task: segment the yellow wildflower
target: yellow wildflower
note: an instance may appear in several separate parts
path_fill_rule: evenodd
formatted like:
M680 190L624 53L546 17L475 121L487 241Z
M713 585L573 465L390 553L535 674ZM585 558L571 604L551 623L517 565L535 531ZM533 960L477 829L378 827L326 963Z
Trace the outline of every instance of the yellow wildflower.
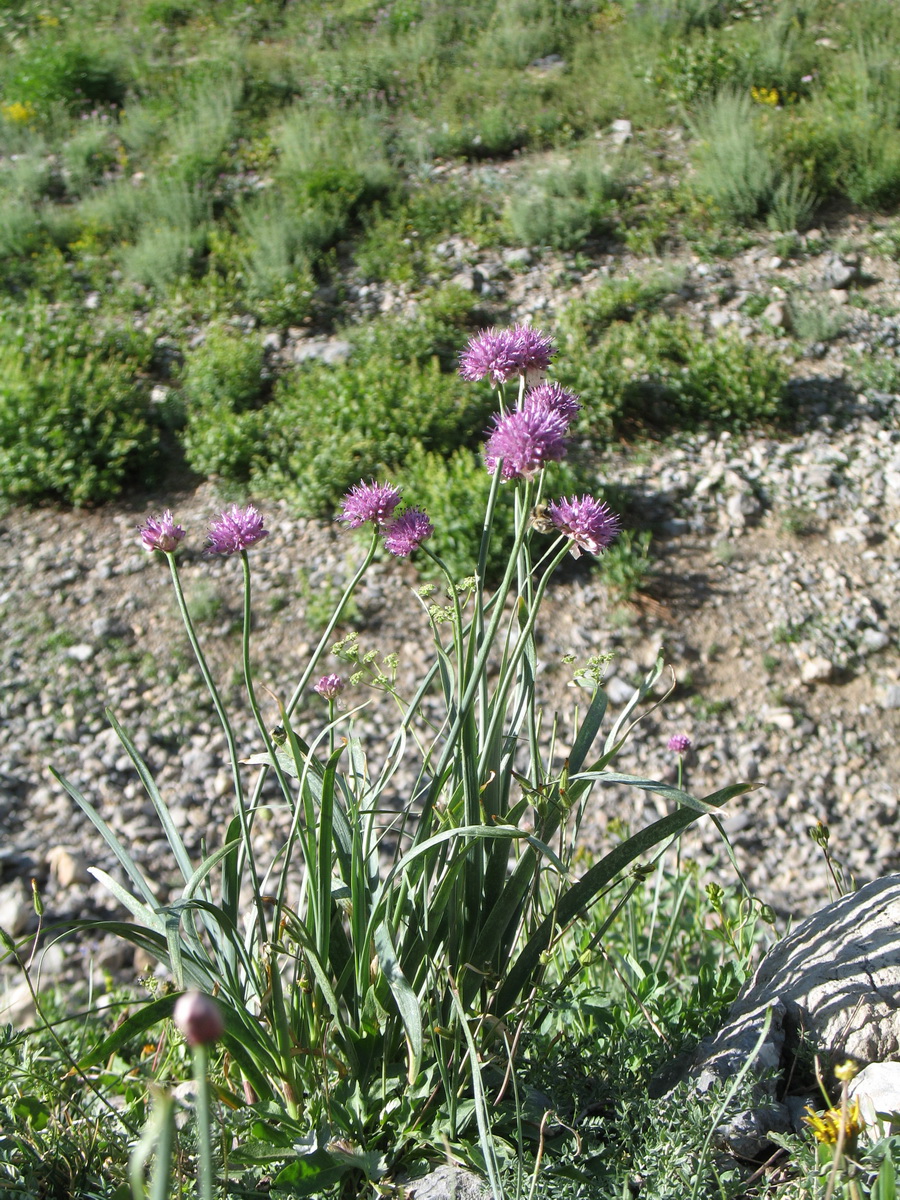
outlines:
M823 1144L835 1145L839 1138L842 1122L842 1111L840 1107L830 1108L820 1115L807 1106L807 1115L803 1119L811 1128L815 1139ZM851 1141L859 1134L863 1124L860 1113L858 1099L854 1099L848 1106L844 1140Z
M780 98L778 90L775 88L757 87L755 86L751 88L751 97L755 102L772 107L779 105Z
M7 120L20 124L26 123L32 120L36 115L36 111L33 105L28 102L13 101L8 103L3 104L0 109Z

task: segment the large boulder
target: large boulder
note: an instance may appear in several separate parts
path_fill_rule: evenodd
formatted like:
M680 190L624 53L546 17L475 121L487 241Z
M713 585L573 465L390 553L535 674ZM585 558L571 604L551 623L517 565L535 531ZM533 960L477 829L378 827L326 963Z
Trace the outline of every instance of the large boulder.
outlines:
M827 1064L850 1058L862 1066L900 1059L900 875L895 874L877 880L823 908L771 949L734 1004L724 1027L700 1044L688 1072L698 1091L707 1091L715 1082L731 1080L751 1055L761 1036L767 1012L772 1009L771 1023L753 1067L761 1077L754 1092L757 1104L721 1130L718 1142L750 1158L764 1152L766 1132L787 1129L798 1108L786 1094L789 1072L801 1043L813 1048Z

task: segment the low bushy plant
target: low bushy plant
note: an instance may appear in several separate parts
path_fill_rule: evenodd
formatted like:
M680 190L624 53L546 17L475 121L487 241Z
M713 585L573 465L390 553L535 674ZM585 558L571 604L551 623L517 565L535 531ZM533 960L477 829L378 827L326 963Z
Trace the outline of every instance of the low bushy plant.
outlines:
M325 515L333 512L339 498L357 478L395 472L416 448L450 453L478 435L488 422L485 403L467 393L456 379L443 373L437 361L401 367L397 354L353 358L336 368L318 364L300 367L278 380L272 402L267 406L264 445L265 460L254 477L268 490L280 490L307 512Z
M764 136L748 93L725 90L698 108L692 125L696 140L694 185L698 194L709 197L729 220L747 222L763 214L770 205L777 178L776 162Z
M14 70L5 82L6 95L22 103L31 104L39 118L47 119L51 105L60 102L74 109L96 104L120 105L124 101L127 89L127 79L121 60L102 46L94 44L89 48L78 40L61 39L49 31L42 38L34 40L18 59Z
M264 353L258 337L222 328L209 330L202 346L187 352L181 380L186 422L181 436L187 462L196 471L205 476L215 475L227 480L245 482L250 476L253 461L260 451L264 418L261 412L269 387L264 370Z
M621 278L611 278L568 305L561 316L561 324L565 330L594 340L614 322L631 321L639 313L649 313L655 310L664 298L679 290L684 281L684 270L675 267L661 269L645 276L633 275Z
M155 468L158 433L151 414L146 391L126 364L63 352L35 364L12 346L0 346L0 495L18 504L50 496L69 504L81 505L111 499L128 485L151 480Z
M52 306L30 296L26 302L0 308L0 356L4 365L0 394L0 493L7 501L28 502L47 497L78 505L110 499L127 486L146 483L156 476L160 433L143 377L151 357L152 343L146 336L124 328L85 321L83 314L63 304Z
M574 339L571 345L573 383L590 402L582 428L597 445L614 433L652 428L659 430L710 427L741 429L776 420L781 412L787 375L784 364L770 353L728 330L709 338L693 328L684 318L670 318L659 314L636 318L631 324L615 324L598 344L591 346L584 340Z

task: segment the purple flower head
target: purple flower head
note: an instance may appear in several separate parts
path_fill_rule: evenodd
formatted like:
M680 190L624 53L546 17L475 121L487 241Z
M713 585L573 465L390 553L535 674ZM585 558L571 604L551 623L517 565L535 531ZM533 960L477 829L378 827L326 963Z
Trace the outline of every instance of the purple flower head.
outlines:
M385 532L383 541L386 549L392 554L399 557L407 557L424 541L432 535L434 528L424 511L416 507L406 509L389 527Z
M263 517L252 504L242 509L235 504L228 510L222 513L211 525L208 532L209 542L206 553L210 555L230 555L245 550L268 535L268 531L263 528Z
M166 510L160 518L148 517L145 523L139 529L143 546L149 551L158 550L168 554L174 552L178 543L185 535L184 529L176 525L170 510Z
M552 340L541 332L525 326L516 325L513 329L501 330L487 329L470 339L466 350L461 354L459 373L464 380L474 382L487 376L495 387L517 375L545 371L555 351Z
M555 382L541 384L526 393L523 402L523 408L531 408L554 413L562 417L568 427L582 407L574 393L568 391Z
M361 483L350 490L343 498L341 514L338 519L344 522L351 528L357 528L370 521L379 526L384 526L389 522L400 499L400 490L388 484L378 484L373 481L368 484Z
M320 678L314 686L314 691L327 700L331 701L337 698L344 690L344 681L338 674L331 674Z
M225 1031L225 1023L219 1005L210 995L197 991L189 991L181 995L175 1005L172 1015L174 1023L192 1047L207 1045L219 1039Z
M551 338L540 331L526 326L516 325L513 331L515 350L519 363L519 372L527 376L532 373L544 373L549 366L551 360L556 353L556 349Z
M547 462L563 460L566 452L565 433L568 425L560 414L541 408L531 406L494 417L494 428L489 437L483 454L488 473L495 474L499 460L503 459L502 474L504 479L534 476Z
M607 505L587 495L580 497L563 498L558 502L551 502L547 508L547 514L555 526L565 535L573 540L571 551L574 557L579 557L581 548L597 555L610 545L621 528L620 518L609 509Z
M681 734L671 736L667 744L667 750L680 754L684 754L691 748L692 744L691 740L687 735Z

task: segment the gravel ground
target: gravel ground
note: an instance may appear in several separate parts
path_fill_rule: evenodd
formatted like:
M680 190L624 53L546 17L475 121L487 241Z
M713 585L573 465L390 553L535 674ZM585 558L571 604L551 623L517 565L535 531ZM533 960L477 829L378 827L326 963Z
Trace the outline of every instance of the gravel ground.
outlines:
M675 731L692 737L686 783L698 795L743 778L758 787L726 809L725 826L751 888L786 918L803 916L830 899L829 872L807 829L819 820L829 825L834 855L860 883L900 867L896 828L900 709L900 564L900 439L892 396L844 397L841 423L829 415L846 353L897 346L897 320L854 309L840 336L795 363L796 386L807 410L802 428L790 438L697 436L620 452L604 460L600 474L628 495L627 525L653 529L656 571L644 593L624 608L611 600L600 571L583 560L553 586L539 629L543 695L560 716L564 743L573 701L568 655L613 654L607 685L614 714L661 651L679 679L674 695L642 723L618 764L622 770L672 779L676 769L665 743ZM190 534L179 557L183 580L216 676L223 682L246 753L257 751L239 677L240 569L234 560L209 560L200 553L206 525L227 499L208 483L195 490L136 498L98 511L12 510L0 517L0 830L0 927L23 933L33 919L29 880L38 880L50 922L112 910L108 895L85 868L113 864L99 837L47 771L51 764L81 789L150 871L164 897L171 879L165 842L129 762L103 715L107 703L135 737L192 849L215 843L231 808L225 746L181 628L163 561L142 551L135 530L146 515L170 506ZM302 520L272 502L262 503L272 535L252 551L255 624L253 652L268 721L277 723L275 696L288 697L335 598L362 552L356 540L334 524ZM342 634L357 626L364 646L399 654L401 683L407 687L429 661L427 621L414 593L415 567L393 560L373 565ZM743 321L735 296L773 286L755 258L728 269L734 287L720 288L724 270L687 263L685 304L699 322ZM662 811L662 802L609 792L595 798L581 833L591 850L607 846L612 816L636 828ZM713 875L733 880L718 833L705 818L686 839L686 851ZM521 267L509 286L513 318L536 318L551 306L549 276L525 287ZM848 257L810 256L796 278L849 285L835 274ZM881 296L896 291L896 267L857 257L851 264L857 278L880 279ZM388 709L373 702L360 726L375 755L390 721ZM101 943L95 964L129 969L126 950ZM300 730L312 729L323 708L310 695ZM278 819L260 836L275 842ZM407 302L381 297L382 309Z

